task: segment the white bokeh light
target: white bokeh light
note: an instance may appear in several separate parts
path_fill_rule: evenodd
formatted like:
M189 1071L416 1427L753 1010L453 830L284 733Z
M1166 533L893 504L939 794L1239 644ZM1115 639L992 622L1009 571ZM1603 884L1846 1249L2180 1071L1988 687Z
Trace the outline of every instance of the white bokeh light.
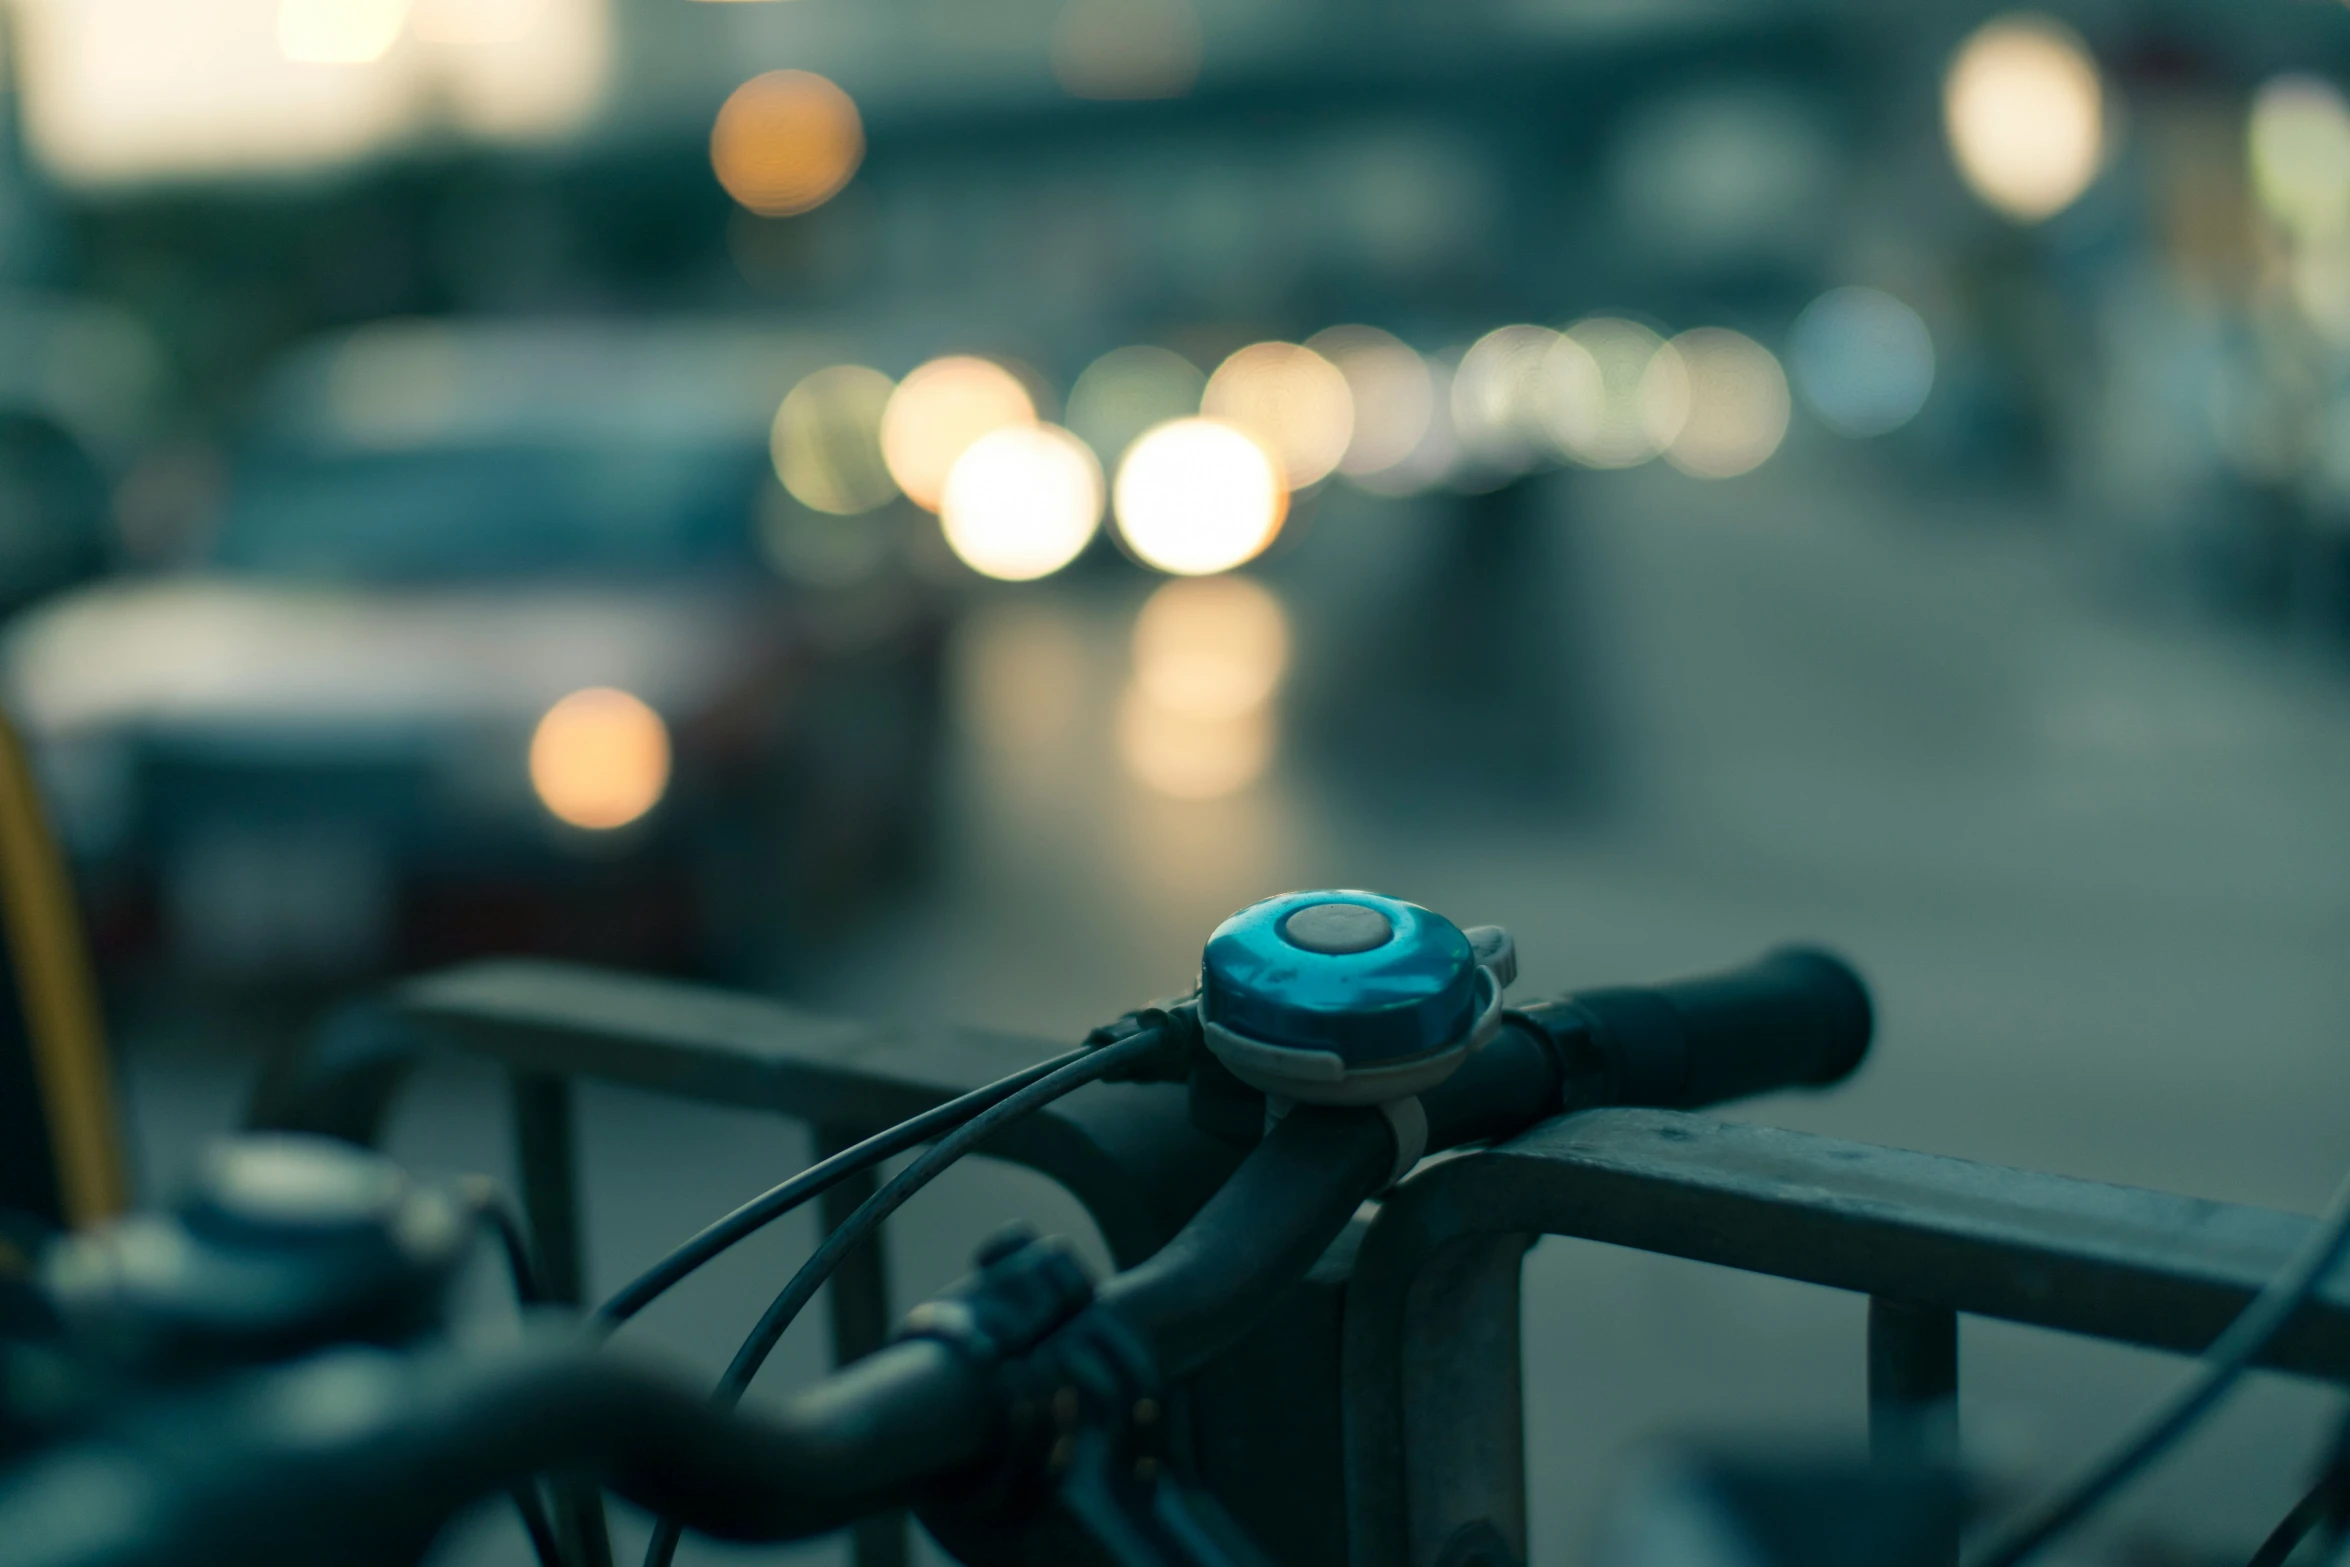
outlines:
M2104 156L2103 91L2097 67L2076 33L2053 17L2019 12L1993 19L1971 34L1953 58L1944 82L1944 126L1952 155L1965 182L1988 206L2020 222L2039 222L2072 204L2095 178Z
M2350 227L2350 104L2333 84L2318 77L2295 73L2265 82L2254 98L2247 131L2247 152L2254 190L2265 210L2298 237L2331 234Z
M1380 328L1350 325L1325 329L1305 344L1336 366L1348 384L1353 404L1352 436L1337 468L1351 478L1389 471L1406 462L1425 438L1435 413L1435 380L1425 360L1410 347Z
M926 510L938 511L947 475L964 452L980 438L1001 429L1035 424L1036 412L1029 391L1011 371L990 360L963 354L933 359L909 372L896 386L883 413L879 430L880 447L890 476L909 499Z
M1176 575L1201 575L1232 569L1259 554L1275 537L1286 514L1287 489L1278 460L1247 432L1223 421L1197 417L1167 422L1142 435L1127 452L1114 485L1114 512L1121 538L1142 562Z
M1103 504L1103 479L1092 449L1068 431L1052 425L1024 425L997 430L973 442L953 464L943 487L940 515L944 537L955 555L980 574L1001 580L1026 581L1049 575L1074 560L1097 531Z
M1201 397L1200 412L1245 429L1278 457L1290 488L1306 488L1331 474L1348 451L1355 424L1350 384L1337 367L1311 348L1287 342L1260 342L1235 351L1212 374Z
M603 100L611 77L611 18L608 0L16 0L9 45L31 150L47 172L70 186L99 186L258 171L326 168L450 133L505 143L537 144L575 132Z
M1524 323L1499 327L1477 339L1462 355L1449 388L1451 424L1463 458L1476 466L1504 473L1523 471L1547 453L1545 361L1560 335L1548 328Z
M1673 351L1654 331L1636 322L1610 317L1594 317L1578 322L1560 337L1546 357L1542 382L1544 412L1550 436L1564 456L1588 468L1633 467L1656 457L1677 432L1681 411L1676 396L1678 368L1672 362Z
M1673 364L1684 409L1677 428L1662 449L1671 465L1698 478L1721 479L1748 472L1769 458L1783 441L1789 423L1790 397L1784 372L1767 348L1743 334L1724 328L1700 328L1679 334L1668 345L1672 358L1658 357L1658 365Z
M365 64L379 59L389 51L408 24L410 0L278 0L277 33L280 50L289 61L326 64Z

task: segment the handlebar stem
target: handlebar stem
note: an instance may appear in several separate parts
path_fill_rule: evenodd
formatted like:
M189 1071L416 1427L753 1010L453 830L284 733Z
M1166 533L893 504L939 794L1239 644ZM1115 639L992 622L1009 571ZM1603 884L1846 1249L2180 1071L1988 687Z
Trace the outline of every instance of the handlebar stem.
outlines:
M1387 1184L1396 1155L1395 1133L1377 1110L1299 1105L1274 1125L1214 1196L1155 1256L1105 1283L1100 1302L1143 1338L1166 1377L1182 1376L1240 1338L1281 1293L1303 1278L1363 1202Z

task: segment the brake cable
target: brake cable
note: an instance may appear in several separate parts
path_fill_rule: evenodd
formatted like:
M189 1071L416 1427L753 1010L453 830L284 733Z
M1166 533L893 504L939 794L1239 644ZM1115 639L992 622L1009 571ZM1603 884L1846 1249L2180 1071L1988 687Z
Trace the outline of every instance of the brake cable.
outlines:
M1093 1053L1082 1047L1037 1064L965 1094L844 1149L741 1205L684 1242L596 1308L593 1319L614 1327L632 1317L680 1281L724 1251L845 1180L897 1154L951 1131L1033 1084Z
M789 1327L846 1256L876 1230L882 1222L942 1172L1000 1128L1089 1083L1128 1067L1160 1047L1162 1030L1154 1026L1098 1047L1088 1047L1043 1065L1050 1069L976 1114L934 1144L864 1202L826 1238L781 1291L738 1350L713 1393L713 1402L724 1408L736 1403ZM673 1520L658 1521L644 1556L645 1567L669 1567L682 1531Z

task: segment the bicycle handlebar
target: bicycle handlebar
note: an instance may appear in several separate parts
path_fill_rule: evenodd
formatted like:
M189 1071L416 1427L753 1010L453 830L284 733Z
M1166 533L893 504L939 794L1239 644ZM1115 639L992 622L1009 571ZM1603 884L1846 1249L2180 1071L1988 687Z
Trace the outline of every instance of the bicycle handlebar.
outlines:
M1523 1014L1555 1038L1578 1036L1595 1078L1596 1103L1691 1109L1789 1087L1826 1086L1852 1074L1866 1054L1875 1025L1869 992L1856 973L1840 959L1818 949L1791 947L1776 950L1744 968L1652 987L1598 989L1525 1009Z
M257 1526L285 1536L290 1561L320 1542L296 1537L310 1526L347 1541L376 1508L386 1540L396 1517L444 1519L465 1503L537 1472L589 1472L623 1496L703 1532L741 1541L799 1538L921 1500L1005 1445L1013 1419L1003 1363L951 1337L905 1337L762 1416L715 1409L676 1382L579 1344L482 1356L371 1356L378 1381L368 1417L322 1441L301 1427L330 1361L358 1365L346 1351L246 1380L231 1406L183 1398L95 1441L144 1452L173 1476L178 1517L139 1526L176 1563L205 1560L197 1542L219 1542L225 1559L268 1560L251 1538ZM1431 1151L1514 1135L1566 1110L1620 1103L1683 1107L1846 1076L1866 1053L1872 1020L1867 993L1848 967L1823 953L1789 949L1739 971L1648 989L1604 989L1519 1009L1445 1081L1419 1096ZM1306 1274L1354 1213L1392 1177L1399 1133L1380 1109L1299 1105L1272 1126L1218 1192L1155 1257L1103 1283L1090 1306L1143 1348L1158 1378L1180 1377L1240 1339L1268 1306ZM147 1558L22 1532L0 1542L0 1567L85 1567ZM38 1505L40 1480L94 1450L87 1442L20 1469L0 1494L0 1519L18 1502ZM244 1441L191 1440L199 1406L217 1423L226 1407ZM412 1368L394 1384L386 1362ZM284 1505L296 1492L321 1504Z
M721 1538L747 1542L806 1538L916 1500L923 1485L980 1457L1000 1421L985 1378L942 1343L917 1339L888 1347L763 1414L719 1410L677 1378L564 1330L489 1354L344 1349L166 1400L17 1471L0 1490L0 1563L8 1567L79 1567L166 1560L180 1564L351 1559L355 1541L393 1561L419 1553L444 1520L480 1497L544 1472L586 1472L625 1498ZM111 1495L95 1486L109 1476L118 1493L132 1474L145 1483L61 1529L61 1508Z
M1824 1086L1851 1074L1866 1054L1874 1027L1867 989L1848 965L1824 951L1788 947L1737 970L1650 987L1590 991L1520 1010L1444 1082L1420 1095L1431 1152L1515 1135L1565 1110L1614 1106L1692 1108L1788 1087ZM1099 1298L1145 1338L1167 1376L1190 1370L1242 1336L1259 1311L1303 1276L1359 1206L1385 1186L1396 1153L1390 1123L1375 1113L1300 1106L1275 1127L1185 1228L1156 1255L1106 1283Z

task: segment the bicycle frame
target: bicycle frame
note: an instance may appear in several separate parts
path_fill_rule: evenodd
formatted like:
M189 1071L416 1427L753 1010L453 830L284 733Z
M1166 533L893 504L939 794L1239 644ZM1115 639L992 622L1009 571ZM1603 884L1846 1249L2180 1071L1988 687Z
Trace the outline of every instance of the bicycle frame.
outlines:
M1594 1110L1559 1118L1503 1145L1431 1164L1394 1190L1241 1345L1187 1379L1173 1410L1208 1487L1286 1567L1498 1567L1526 1556L1519 1324L1519 1260L1537 1235L1577 1236L1867 1294L1871 1445L1893 1458L1956 1442L1957 1317L1964 1312L2185 1353L2206 1345L2282 1264L2314 1223L2298 1215L2069 1179L1658 1110ZM589 1079L802 1119L829 1145L879 1130L1061 1048L1010 1036L847 1023L705 987L540 962L495 962L424 976L339 1015L251 1108L252 1125L375 1140L406 1069L436 1051L484 1057L509 1070L525 1209L551 1294L576 1303L583 1293L569 1083ZM1233 1169L1237 1151L1191 1127L1181 1087L1098 1084L1007 1130L987 1151L1049 1175L1088 1209L1120 1267L1150 1256ZM2350 1383L2350 1285L2332 1284L2279 1336L2265 1364L2303 1375ZM836 1358L853 1359L882 1341L892 1316L878 1247L835 1277L831 1318ZM902 1520L880 1519L857 1530L859 1567L898 1567L908 1558ZM825 1205L830 1224L864 1195L854 1182Z

